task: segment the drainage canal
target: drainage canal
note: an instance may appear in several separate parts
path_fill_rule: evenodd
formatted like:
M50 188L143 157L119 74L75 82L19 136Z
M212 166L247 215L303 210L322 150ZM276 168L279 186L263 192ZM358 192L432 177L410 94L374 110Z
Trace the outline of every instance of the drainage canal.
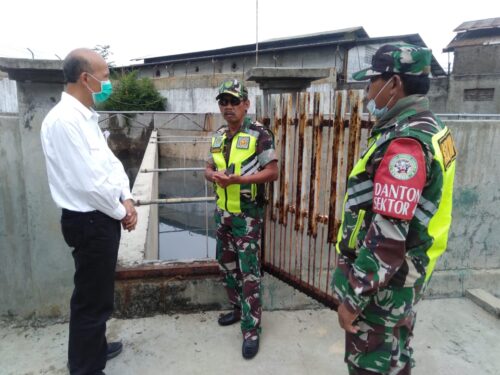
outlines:
M213 216L215 202L191 202L187 203L164 204L159 206L159 260L186 260L215 258L215 227ZM177 168L182 170L165 172L159 172L158 189L160 198L183 198L214 197L213 185L206 182L203 170L185 170L189 168L205 168L205 161L184 159L168 157L159 157L159 168Z

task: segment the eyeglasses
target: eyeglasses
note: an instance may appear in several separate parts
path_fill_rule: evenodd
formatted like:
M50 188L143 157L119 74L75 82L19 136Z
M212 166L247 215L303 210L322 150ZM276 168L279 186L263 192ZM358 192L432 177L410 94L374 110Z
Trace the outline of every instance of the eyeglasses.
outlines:
M238 106L243 101L238 98L234 97L231 97L231 99L223 98L222 98L218 100L218 104L221 106L226 106L230 103L233 106Z

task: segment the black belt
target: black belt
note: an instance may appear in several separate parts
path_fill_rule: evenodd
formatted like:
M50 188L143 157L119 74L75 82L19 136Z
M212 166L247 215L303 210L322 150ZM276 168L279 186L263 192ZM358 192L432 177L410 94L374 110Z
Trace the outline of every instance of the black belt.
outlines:
M90 211L86 212L74 211L63 208L62 211L62 215L66 217L78 217L93 216L98 215L109 216L97 210Z

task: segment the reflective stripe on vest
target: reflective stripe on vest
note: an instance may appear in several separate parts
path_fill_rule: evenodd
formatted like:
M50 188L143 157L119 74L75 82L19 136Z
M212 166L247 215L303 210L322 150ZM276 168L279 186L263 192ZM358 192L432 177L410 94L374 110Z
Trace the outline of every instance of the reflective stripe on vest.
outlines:
M232 141L228 164L227 165L224 155L224 146L227 138L225 132L222 136L222 143L220 143L220 136L218 137L212 137L212 147L211 151L217 170L221 171L227 169L229 165L234 164L234 174L241 175L241 171L243 163L254 156L256 152L257 137L243 132L238 132L234 137ZM233 213L241 213L241 202L240 198L241 192L241 187L246 185L235 184L229 185L225 189L216 184L216 192L218 197L217 202L217 206L221 209ZM249 185L252 201L257 193L257 187L254 183ZM214 144L218 138L217 143L223 146L215 148Z
M432 142L434 154L433 159L439 163L443 176L443 184L440 202L432 217L429 221L427 228L427 234L433 238L432 246L425 251L430 261L426 268L426 282L428 281L435 267L436 261L446 249L451 221L453 184L455 171L455 162L454 158L445 166L444 158L438 141L445 138L450 129L446 127L432 136ZM390 137L383 136L382 139L379 134L378 137L372 140L371 144L354 167L349 176L350 178L359 174L365 172L367 162L371 156L379 146L388 141ZM337 237L336 249L340 254L340 249L339 245L342 239L343 234L346 205L349 197L347 191L344 200L341 225ZM423 196L418 204L423 206L431 204ZM361 219L365 215L360 215Z

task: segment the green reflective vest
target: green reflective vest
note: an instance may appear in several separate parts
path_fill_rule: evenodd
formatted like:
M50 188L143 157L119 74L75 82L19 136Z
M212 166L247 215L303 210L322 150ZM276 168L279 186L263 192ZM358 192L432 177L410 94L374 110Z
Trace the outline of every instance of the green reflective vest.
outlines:
M367 197L366 191L359 193L363 186L369 186L366 170L366 166L370 158L376 150L397 137L407 137L416 139L422 143L428 145L433 155L433 167L435 168L433 180L424 189L413 218L410 222L408 238L412 238L414 242L407 241L407 253L416 256L424 254L422 261L425 266L425 283L429 280L439 256L446 250L448 235L451 223L453 180L454 182L456 150L449 130L446 126L433 134L412 128L410 124L399 124L394 130L381 134L369 140L369 146L350 173L344 201L342 220L337 239L336 250L345 254L356 249L363 240L372 219L371 206L364 209L352 210L345 206L347 201L353 202L364 200L371 204L371 197Z
M240 130L233 138L229 155L229 160L226 161L224 150L227 138L226 133L212 137L211 147L211 151L217 170L225 170L234 164L234 170L233 174L239 175L243 175L251 169L254 163L252 161L256 162L256 151L257 137L253 134L248 133ZM216 183L217 205L220 209L225 210L231 213L242 213L241 200L242 194L246 196L251 200L255 200L257 193L257 184L235 184L222 188Z

